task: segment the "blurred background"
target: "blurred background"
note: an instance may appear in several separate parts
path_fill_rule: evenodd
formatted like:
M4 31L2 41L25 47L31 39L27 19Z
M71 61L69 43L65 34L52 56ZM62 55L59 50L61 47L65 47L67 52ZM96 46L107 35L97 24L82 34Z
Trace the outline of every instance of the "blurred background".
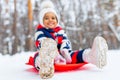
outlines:
M60 24L65 30L72 44L73 50L85 48L88 48L92 46L93 40L95 36L99 35L105 38L107 41L110 50L111 49L120 49L120 0L51 0L55 5L57 11L60 17ZM39 24L39 13L41 2L45 0L0 0L0 53L4 55L6 54L13 55L20 52L27 51L36 51L35 45L34 44L34 35L36 26Z

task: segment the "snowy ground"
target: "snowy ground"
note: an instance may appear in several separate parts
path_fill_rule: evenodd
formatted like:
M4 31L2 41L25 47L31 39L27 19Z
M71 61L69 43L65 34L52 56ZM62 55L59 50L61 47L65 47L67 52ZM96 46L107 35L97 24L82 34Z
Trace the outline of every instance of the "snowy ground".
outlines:
M119 64L120 58L120 50L111 50L107 52L108 56L108 63L106 67L105 67L101 70L90 64L88 64L77 70L65 72L55 72L55 74L53 78L49 79L50 80L120 80L120 62ZM25 65L25 62L27 62L30 55L33 55L32 52L25 52L27 53L22 52L24 53L14 55L14 56L5 55L5 56L0 55L0 80L40 80L40 78L37 72L34 71L31 66Z

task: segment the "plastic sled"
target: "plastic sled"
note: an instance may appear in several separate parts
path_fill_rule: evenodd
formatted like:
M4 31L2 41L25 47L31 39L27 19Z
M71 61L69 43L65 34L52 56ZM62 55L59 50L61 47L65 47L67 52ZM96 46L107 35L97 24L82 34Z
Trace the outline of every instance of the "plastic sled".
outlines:
M72 64L68 64L62 65L63 64L59 65L61 64L56 64L54 65L55 69L55 71L65 71L74 70L79 68L85 65L86 64L88 63L75 63L77 64L70 63ZM29 61L25 64L33 66L34 68L34 61L33 57L30 56Z
M55 71L65 71L74 70L79 68L85 65L87 63L78 63L74 64L70 64L62 65L57 64L53 65L55 66Z

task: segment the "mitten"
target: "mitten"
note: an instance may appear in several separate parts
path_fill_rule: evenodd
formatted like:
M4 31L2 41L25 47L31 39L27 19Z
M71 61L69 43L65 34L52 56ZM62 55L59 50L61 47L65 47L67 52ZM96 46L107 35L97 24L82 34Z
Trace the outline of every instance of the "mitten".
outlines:
M66 64L66 61L59 53L55 58L54 60L55 64Z
M72 61L70 54L67 49L63 49L62 51L61 49L61 55L66 59L66 63L71 63Z

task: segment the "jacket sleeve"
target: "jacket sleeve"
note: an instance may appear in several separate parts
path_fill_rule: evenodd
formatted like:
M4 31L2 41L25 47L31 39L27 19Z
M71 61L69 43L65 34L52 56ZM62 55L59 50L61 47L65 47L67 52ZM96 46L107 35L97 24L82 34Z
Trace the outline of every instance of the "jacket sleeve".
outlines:
M57 33L62 36L62 40L60 50L61 52L63 49L67 49L69 52L72 48L71 43L67 36L67 35L64 30L61 30Z
M46 37L42 31L38 31L38 29L35 33L35 45L38 50L41 46L41 41L44 39L46 39Z

